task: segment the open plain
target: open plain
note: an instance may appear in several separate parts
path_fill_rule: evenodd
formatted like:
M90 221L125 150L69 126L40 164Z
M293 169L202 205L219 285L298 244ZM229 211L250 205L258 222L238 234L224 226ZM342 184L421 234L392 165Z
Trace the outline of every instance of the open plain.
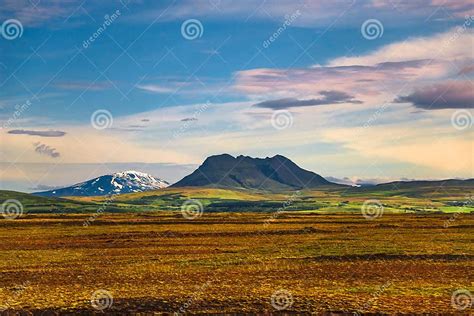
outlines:
M5 314L28 311L38 314L72 313L133 312L178 313L282 313L315 314L327 312L354 313L419 313L468 314L469 309L463 311L452 301L455 291L472 289L474 276L473 247L474 215L463 214L454 218L452 214L387 214L369 221L359 214L324 214L285 212L276 217L266 213L204 213L201 217L190 220L175 212L102 214L85 226L90 214L28 214L16 220L0 222L0 301Z

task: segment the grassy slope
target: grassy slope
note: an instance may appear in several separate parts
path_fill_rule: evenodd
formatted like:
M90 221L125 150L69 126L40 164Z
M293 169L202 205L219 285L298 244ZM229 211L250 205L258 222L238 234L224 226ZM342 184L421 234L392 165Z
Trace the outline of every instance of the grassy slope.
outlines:
M203 204L205 212L223 212L232 211L236 212L261 211L266 212L289 211L324 212L360 212L362 204L368 199L375 199L381 201L386 212L469 212L474 211L473 203L474 187L457 185L445 186L423 184L418 186L379 186L367 188L349 188L329 187L313 190L273 193L251 190L237 190L193 187L189 188L168 188L160 190L127 194L111 197L70 197L66 199L46 198L10 191L0 191L0 202L9 199L17 199L23 204L26 212L62 212L66 213L81 212L95 212L101 208L108 212L133 212L166 210L171 211L179 211L181 207L187 200L194 199L198 200ZM456 201L471 203L466 206L451 204Z
M58 213L65 212L63 213L74 212L89 212L97 210L98 205L94 203L82 201L76 201L67 199L53 198L41 197L25 193L12 191L0 190L0 202L3 202L7 200L12 199L19 201L23 205L24 212L34 213L39 212L43 213L45 212Z
M187 201L192 199L199 200L208 211L227 211L218 206L228 203L243 203L237 211L248 211L253 210L260 211L253 206L274 201L285 201L289 196L283 193L279 194L273 194L254 191L221 189L188 187L190 188L168 188L160 190L137 193L124 194L114 197L70 197L74 201L98 203L107 203L118 208L128 208L132 210L142 211L157 210L180 210L182 205Z
M419 187L411 186L398 188L391 186L381 186L366 188L342 188L328 187L317 190L306 190L298 193L293 192L271 193L258 191L203 188L169 188L161 190L121 195L114 200L117 205L123 207L130 205L144 209L179 210L182 204L189 199L198 199L204 206L206 211L236 211L240 212L251 211L265 211L274 212L280 210L290 211L331 212L359 212L363 203L368 199L379 199L384 206L385 211L394 212L467 212L474 211L474 207L460 207L447 204L453 201L467 201L469 195L473 196L473 189L468 186L448 186L440 188L438 184L431 186L425 184ZM108 198L100 197L73 198L82 201L104 202Z

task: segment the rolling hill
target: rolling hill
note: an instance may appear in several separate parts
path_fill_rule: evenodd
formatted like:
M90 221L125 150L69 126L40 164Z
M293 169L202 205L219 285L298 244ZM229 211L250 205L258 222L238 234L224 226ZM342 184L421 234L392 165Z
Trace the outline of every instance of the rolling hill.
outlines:
M0 203L9 203L6 201L18 201L21 205L21 210L24 214L31 213L72 213L95 212L100 208L103 202L97 203L82 201L75 201L68 199L52 197L44 197L26 193L4 190L0 190ZM1 210L3 213L3 204ZM111 207L110 210L114 210Z

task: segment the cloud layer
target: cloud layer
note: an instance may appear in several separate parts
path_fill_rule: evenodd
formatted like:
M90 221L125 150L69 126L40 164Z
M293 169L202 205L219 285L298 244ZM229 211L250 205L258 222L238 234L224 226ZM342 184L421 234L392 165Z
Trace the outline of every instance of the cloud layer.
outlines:
M464 108L474 108L474 83L469 81L454 81L450 82L442 83L416 89L414 92L406 96L398 97L394 102L403 103L412 103L415 107L427 110L445 109Z
M384 46L366 55L336 58L323 65L316 65L306 68L291 68L287 69L269 68L258 68L236 72L234 89L256 99L268 99L255 105L259 107L274 109L343 103L364 104L368 106L393 102L397 103L404 102L411 103L417 107L427 109L472 108L472 83L462 78L471 74L474 61L472 50L474 43L474 32L468 29L464 30L454 29L428 37L413 38Z
M271 100L258 103L254 105L258 107L274 109L276 110L280 109L284 109L294 107L299 107L312 106L334 104L348 103L357 104L361 104L362 101L357 100L352 96L344 92L332 90L326 91L320 91L319 93L322 97L312 99L304 100L300 100L293 98L288 98L275 100Z
M12 130L8 131L8 134L23 135L37 136L44 137L61 137L67 134L66 133L66 132L54 130L45 131L31 130L15 129L17 130Z
M200 1L184 0L178 2L167 10L163 8L140 11L128 19L138 23L151 22L159 15L165 20L182 20L188 18L203 18L207 20L215 20L224 19L228 20L237 19L280 20L298 10L303 13L292 24L302 27L312 27L329 24L335 21L340 25L359 24L366 19L374 17L369 13L377 11L377 18L392 24L405 23L415 23L421 19L457 19L474 14L474 10L469 0L400 0L396 1L378 0L357 1L351 0L325 1L299 0L280 0L262 1L244 0L238 1L226 0Z

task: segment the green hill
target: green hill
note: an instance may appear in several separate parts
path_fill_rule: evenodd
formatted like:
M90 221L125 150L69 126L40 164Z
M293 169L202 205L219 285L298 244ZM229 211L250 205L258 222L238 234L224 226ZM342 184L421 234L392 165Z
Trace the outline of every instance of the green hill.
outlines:
M354 187L322 186L315 189L293 190L274 192L247 189L196 187L171 187L159 190L108 196L49 198L11 191L0 191L0 202L10 199L16 199L22 203L25 213L77 213L102 211L107 212L138 212L161 211L179 211L187 203L198 201L204 212L273 212L296 211L329 213L336 212L360 212L365 200L378 200L386 212L457 212L468 213L474 210L474 180L449 180L444 182L432 181L394 183L360 188Z

